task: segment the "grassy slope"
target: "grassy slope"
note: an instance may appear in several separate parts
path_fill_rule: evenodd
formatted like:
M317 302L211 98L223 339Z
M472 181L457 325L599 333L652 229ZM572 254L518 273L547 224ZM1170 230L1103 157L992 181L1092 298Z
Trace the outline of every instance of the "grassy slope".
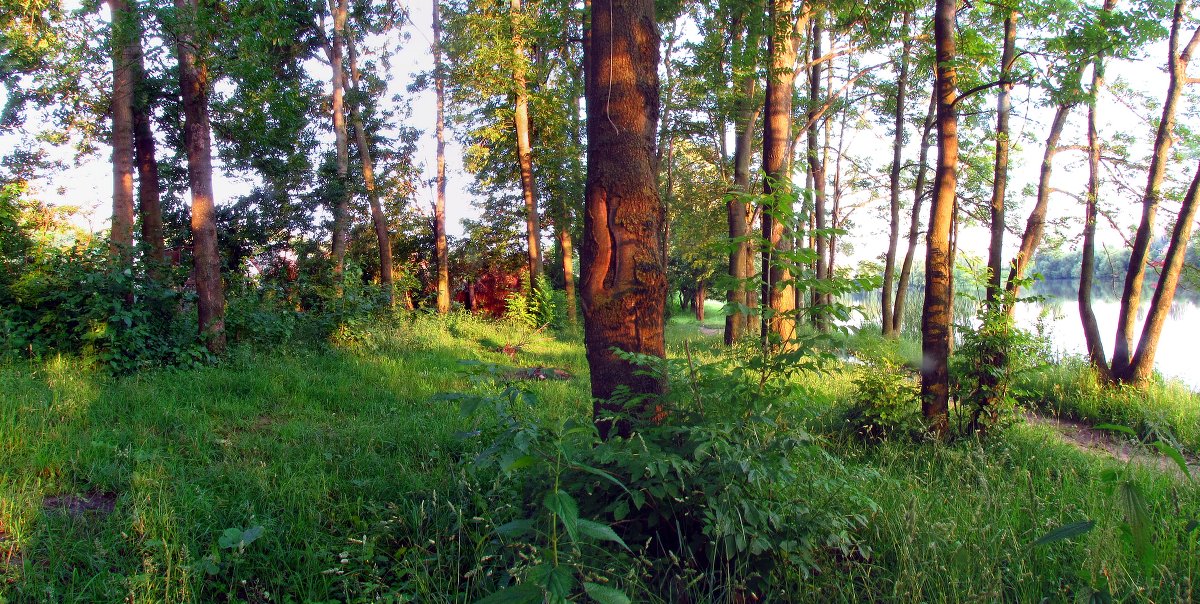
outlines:
M465 427L452 406L430 400L433 393L472 387L456 369L459 358L509 363L495 347L529 338L517 364L560 366L580 378L535 384L542 412L564 416L587 413L586 363L577 340L524 336L514 330L465 318L418 318L318 351L240 352L224 366L193 371L158 371L118 380L102 379L65 360L0 370L0 600L101 601L205 601L233 597L251 601L305 601L393 595L425 600L472 601L476 550L466 529L456 464L472 450L454 434ZM870 449L831 443L851 466L865 470L863 489L879 506L861 537L875 553L870 560L831 560L825 572L780 588L809 600L964 600L1074 597L1088 586L1107 585L1116 594L1164 600L1191 600L1200 574L1200 535L1181 535L1186 520L1200 517L1200 494L1195 487L1148 469L1128 469L1154 506L1153 522L1160 528L1158 566L1141 570L1117 532L1119 512L1096 478L1116 463L1063 445L1045 430L1021 426L993 444L948 447L887 445ZM813 379L810 415L826 426L850 388L847 374ZM694 321L675 319L668 325L669 354L680 355L685 338L699 359L714 353L720 336L701 335ZM44 507L45 498L63 494L116 496L113 512L76 515ZM1032 549L1026 545L1056 525L1086 518L1099 520L1097 529L1073 541ZM264 526L262 537L241 551L217 546L223 530ZM382 523L404 539L372 540Z

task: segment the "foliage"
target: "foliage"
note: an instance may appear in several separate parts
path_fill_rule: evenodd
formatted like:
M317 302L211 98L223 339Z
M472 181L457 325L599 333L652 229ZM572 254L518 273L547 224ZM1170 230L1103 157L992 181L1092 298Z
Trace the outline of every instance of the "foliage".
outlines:
M925 427L920 414L919 384L913 375L889 358L870 359L855 369L855 396L845 414L846 427L853 436L869 442L896 437L915 440L923 436Z
M522 272L520 290L510 293L505 301L506 307L505 318L527 328L536 330L549 326L557 326L560 322L557 317L554 290L550 281L545 275L539 275L534 286L530 287L528 272Z

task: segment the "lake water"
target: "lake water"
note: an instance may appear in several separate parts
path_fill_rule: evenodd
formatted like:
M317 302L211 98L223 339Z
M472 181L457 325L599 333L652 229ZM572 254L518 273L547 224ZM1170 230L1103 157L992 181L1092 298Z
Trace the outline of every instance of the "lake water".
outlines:
M1177 294L1163 329L1155 358L1155 368L1165 376L1181 380L1192 388L1200 390L1200 327L1200 310L1195 293L1181 291ZM1038 283L1031 292L1043 296L1043 302L1024 303L1018 306L1016 317L1018 325L1031 330L1042 316L1053 348L1059 353L1070 355L1084 355L1087 351L1077 303L1077 283L1073 281L1048 281ZM1093 308L1101 334L1104 339L1105 353L1111 358L1120 306L1120 285L1105 284L1095 287L1093 297ZM1134 332L1134 346L1136 347L1141 328L1154 291L1149 289L1142 299L1137 328Z

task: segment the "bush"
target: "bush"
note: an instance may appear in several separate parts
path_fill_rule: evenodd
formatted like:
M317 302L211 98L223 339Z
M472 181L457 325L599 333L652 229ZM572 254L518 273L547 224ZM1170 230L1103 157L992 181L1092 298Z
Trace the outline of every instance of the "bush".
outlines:
M555 290L546 275L540 275L531 291L528 273L522 273L520 290L510 294L506 300L506 308L505 317L511 321L531 329L540 329L546 326L556 326L561 323L555 309L561 307L555 303Z
M871 443L892 437L915 438L923 435L925 427L920 414L920 388L918 380L888 358L869 361L855 371L855 395L851 405L844 415L845 427L855 437Z

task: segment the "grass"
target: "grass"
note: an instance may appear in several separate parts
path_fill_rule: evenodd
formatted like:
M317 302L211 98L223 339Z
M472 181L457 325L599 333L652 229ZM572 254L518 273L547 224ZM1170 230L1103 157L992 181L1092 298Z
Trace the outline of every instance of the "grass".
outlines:
M586 363L577 333L550 337L458 315L445 319L413 315L348 333L327 346L262 353L240 348L220 367L152 371L117 380L89 372L69 357L0 368L0 601L135 602L247 601L284 602L385 600L471 602L492 585L486 554L494 548L487 519L510 502L464 488L463 469L479 446L457 435L469 427L452 406L432 399L437 392L470 390L475 384L460 371L459 360L562 368L575 376L572 380L529 383L538 396L537 412L554 417L586 417L590 410ZM1085 598L1094 587L1133 601L1191 601L1200 575L1200 533L1184 533L1187 521L1200 518L1200 489L1166 472L1131 466L1068 446L1045 428L1019 426L990 442L947 446L892 443L869 447L841 440L832 429L825 442L876 505L858 539L872 555L848 559L826 551L820 573L790 575L776 599L816 601L1017 601ZM1149 503L1158 560L1143 568L1121 533L1122 514L1100 479L1115 470L1138 487ZM802 404L790 410L818 431L832 425L853 387L846 369L806 379ZM679 316L668 323L668 355L692 354L700 363L720 354L720 335L705 335L694 320ZM1029 544L1058 525L1092 519L1097 528L1071 540L1033 548ZM498 348L524 342L514 362ZM705 322L719 327L719 305ZM635 594L635 601L654 600L653 594Z

